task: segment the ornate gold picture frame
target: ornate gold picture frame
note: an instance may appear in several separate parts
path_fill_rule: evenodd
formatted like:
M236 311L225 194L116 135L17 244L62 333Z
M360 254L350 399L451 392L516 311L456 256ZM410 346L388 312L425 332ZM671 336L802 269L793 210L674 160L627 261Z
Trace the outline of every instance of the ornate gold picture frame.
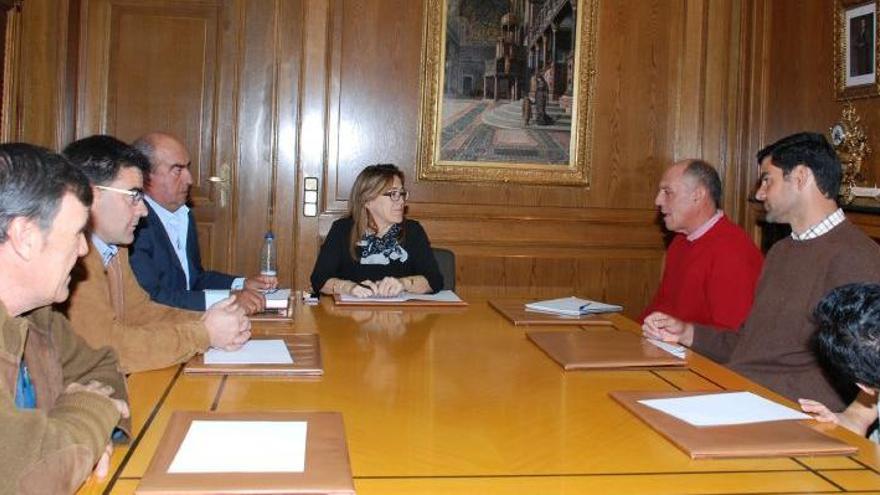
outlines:
M835 84L837 101L876 96L880 93L880 78L877 73L880 66L880 55L878 55L878 40L880 40L877 18L877 0L835 0Z
M425 0L426 10L423 40L421 99L418 162L419 178L423 180L508 182L515 183L589 186L593 132L593 101L596 72L597 0L547 0L540 4L526 0Z

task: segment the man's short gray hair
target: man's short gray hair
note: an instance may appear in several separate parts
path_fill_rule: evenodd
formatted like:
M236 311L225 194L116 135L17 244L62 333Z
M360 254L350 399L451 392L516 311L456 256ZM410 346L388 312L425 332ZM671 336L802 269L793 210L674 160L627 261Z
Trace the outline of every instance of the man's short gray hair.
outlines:
M693 178L708 191L716 209L720 207L722 198L722 185L720 177L714 167L704 160L696 159L689 162L684 171L686 175Z

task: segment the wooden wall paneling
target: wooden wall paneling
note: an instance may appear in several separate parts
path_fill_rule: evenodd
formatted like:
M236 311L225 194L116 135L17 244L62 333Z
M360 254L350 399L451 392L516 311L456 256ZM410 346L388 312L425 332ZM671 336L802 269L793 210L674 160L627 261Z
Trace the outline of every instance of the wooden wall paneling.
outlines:
M68 0L68 7L66 23L67 27L65 44L66 48L66 62L64 68L64 76L61 92L60 122L58 140L60 144L59 149L76 140L77 84L80 51L79 45L81 30L81 6L82 0Z
M753 192L754 152L748 149L751 144L748 134L749 108L751 95L750 46L751 41L750 24L754 7L753 2L736 0L710 3L708 37L706 113L704 119L707 135L712 137L704 147L708 159L717 166L724 185L723 208L731 219L745 227L747 214L746 201Z
M274 107L276 92L274 64L276 45L276 6L274 0L236 1L242 21L243 30L239 40L239 64L237 76L240 82L238 94L238 117L236 133L239 146L235 162L235 209L233 213L235 220L235 230L233 248L234 265L240 267L248 274L256 273L259 266L259 248L262 244L263 236L269 228L268 212L272 200L271 179L276 164L273 134L275 130Z
M228 271L238 271L237 267L232 266L235 231L232 219L235 205L237 185L235 171L239 146L237 134L239 104L238 97L241 82L239 77L240 57L240 42L243 30L240 7L237 3L224 0L219 16L217 43L218 62L215 83L215 99L210 103L214 110L215 120L211 126L211 142L214 153L212 160L212 175L221 175L224 171L228 173L231 180L228 191L227 206L217 210L226 221L216 224L220 228L212 238L213 260L212 268ZM206 183L211 199L217 203L221 198L221 184L210 185ZM200 245L203 251L205 247L200 237Z
M239 144L236 162L235 227L234 264L240 271L250 274L257 272L263 236L270 229L274 230L279 258L280 283L286 286L292 284L294 260L296 255L294 241L298 218L296 206L299 196L296 165L296 126L298 122L298 100L302 39L302 3L298 0L262 0L241 2L239 13L244 30L239 41L237 140Z
M808 2L770 2L771 13L770 24L766 32L770 38L765 55L768 59L767 112L764 116L766 132L764 145L791 133L807 130L826 133L831 124L839 118L842 103L836 102L833 84L833 24L834 0L817 0ZM856 102L868 125L873 129L880 130L880 117L870 115L879 109L877 98ZM875 142L880 142L880 134L875 130ZM804 32L805 26L810 26L808 34Z
M706 2L686 2L687 7L682 9L682 20L674 33L681 39L681 45L672 45L680 51L671 55L679 68L676 107L677 121L675 126L676 134L676 145L674 161L694 157L702 157L703 153L702 145L703 141L702 131L704 114L702 110L705 100L706 68L706 48L707 12L709 7Z
M282 284L289 286L292 280L291 269L295 255L293 239L297 221L294 206L298 197L298 191L295 155L296 141L288 142L298 120L296 103L300 62L302 9L300 1L250 0L240 3L244 31L240 40L239 105L237 132L240 145L237 156L236 225L234 265L249 274L257 272L259 265L259 251L265 232L274 227L281 261L279 265ZM283 147L283 163L280 154Z
M2 108L0 112L0 138L5 142L16 141L20 133L20 114L19 89L21 77L20 73L21 65L20 61L21 53L21 20L22 16L21 7L3 10L3 70L2 93Z
M676 128L671 117L675 115L680 82L674 75L681 56L681 36L682 16L688 15L681 2L655 1L600 2L598 38L598 75L596 89L596 121L591 188L587 191L569 188L554 188L537 202L528 195L529 190L520 190L512 194L513 204L529 204L583 208L588 207L604 208L621 206L654 210L653 202L660 176L675 154ZM692 99L691 91L684 90L681 101Z
M67 40L69 11L72 3L68 0L29 0L22 4L20 40L17 77L16 113L11 116L10 128L13 139L57 149L66 144L65 137L69 135L68 127L72 124L66 119L70 116L64 111L69 59Z
M213 118L214 82L217 61L216 46L217 7L187 8L182 6L172 9L142 5L112 5L110 13L109 58L107 68L106 109L102 129L130 142L146 132L158 130L176 135L187 145L193 162L192 171L195 187L192 195L202 200L205 175L212 151L209 132Z
M731 127L736 124L736 70L729 65L736 60L735 55L737 48L734 30L739 27L734 16L737 12L734 6L735 0L717 0L707 3L707 9L705 38L706 54L703 73L705 80L702 117L704 137L702 145L702 157L715 166L724 184L730 186L731 182L731 161L734 150L730 145L735 143L735 128ZM731 187L727 187L725 202L732 200ZM732 213L728 207L728 213Z
M653 224L653 212L617 209L583 210L573 215L566 209L548 209L541 218L532 216L529 208L496 207L482 210L479 220L465 220L467 212L446 207L425 216L422 220L434 243L456 251L459 291L466 297L516 296L523 297L555 297L574 293L621 303L630 316L637 316L655 288L661 271L662 247L657 245L657 226ZM516 232L516 239L510 239L506 233L512 230Z
M190 0L186 1L148 0L136 2L121 0L82 0L77 117L77 136L82 137L98 133L109 133L129 142L142 134L153 131L169 132L182 140L191 154L192 163L190 168L194 181L191 196L199 232L212 234L200 240L205 266L229 270L230 206L221 207L217 202L219 196L206 178L218 174L222 164L230 162L214 148L217 143L230 140L216 117L224 99L218 89L227 88L217 80L228 76L227 59L237 45L221 42L217 34L221 24L227 35L237 36L237 23L220 23L221 10L228 10L227 3L220 0Z
M300 104L301 117L296 128L298 149L294 150L299 157L299 180L297 190L302 189L302 178L307 177L319 178L319 211L327 210L328 197L332 190L328 184L325 173L328 140L331 135L327 125L329 108L328 95L331 91L330 49L339 45L329 42L334 31L331 25L332 14L339 9L338 3L324 0L303 0L303 23ZM309 278L319 249L321 217L302 217L301 204L296 204L298 219L295 246L296 253L294 287L305 288L309 283Z
M275 180L272 186L274 191L273 218L272 227L278 241L278 266L280 283L286 287L304 288L307 284L303 279L296 279L299 268L297 244L298 224L301 217L301 199L302 184L299 177L298 160L299 136L297 130L300 119L301 70L303 62L304 4L303 0L281 0L279 4L276 26L278 41L274 64L276 71L276 102L274 111L276 115L276 167Z
M742 44L749 39L742 34L749 26L743 23L743 17L748 15L750 3L737 0L722 0L709 2L688 2L683 36L684 40L679 62L682 66L678 110L680 115L677 130L676 160L688 157L700 157L715 166L722 178L724 189L723 208L733 220L744 224L744 214L741 210L744 194L740 160L743 146L742 128L746 121L744 116L747 103L745 83L749 68L741 63L748 47Z
M755 2L747 0L734 2L731 11L731 57L727 67L728 74L730 99L728 124L727 157L727 164L723 178L725 186L724 208L732 220L747 229L749 225L747 201L754 191L755 163L750 147L752 142L750 123L752 103L755 91L751 85L754 78L752 61L756 36L751 23L757 19Z
M332 74L330 107L334 113L331 118L332 132L328 161L327 180L332 188L327 200L327 211L340 212L347 210L347 199L353 181L364 166L375 163L396 163L406 172L408 185L417 197L422 193L416 184L415 158L418 135L419 72L423 2L406 0L332 0L333 24L331 56Z
M743 45L749 55L742 64L748 71L744 78L747 90L744 97L744 113L741 126L743 136L738 169L740 177L739 186L742 192L737 196L740 202L741 222L757 245L761 246L761 237L758 222L759 212L763 209L750 201L755 191L759 173L755 164L755 154L766 142L766 123L768 87L770 83L768 55L772 38L769 32L772 18L771 2L764 0L751 0L747 6L743 31L748 36Z

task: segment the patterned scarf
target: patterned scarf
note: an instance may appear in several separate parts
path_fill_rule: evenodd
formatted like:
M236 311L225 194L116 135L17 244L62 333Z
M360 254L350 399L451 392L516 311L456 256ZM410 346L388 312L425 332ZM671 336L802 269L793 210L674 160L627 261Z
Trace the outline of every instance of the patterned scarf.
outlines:
M400 224L393 224L385 234L380 237L374 234L368 233L357 243L361 250L360 264L365 265L387 265L393 260L402 263L408 259L408 252L398 243L398 239L400 232Z

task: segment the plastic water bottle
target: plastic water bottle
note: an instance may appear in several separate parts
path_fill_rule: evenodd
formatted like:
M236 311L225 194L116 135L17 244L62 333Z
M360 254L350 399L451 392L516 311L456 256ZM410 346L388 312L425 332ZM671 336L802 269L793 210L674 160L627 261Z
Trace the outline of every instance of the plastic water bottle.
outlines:
M264 276L274 277L277 276L276 249L274 243L274 236L270 230L265 235L260 257L260 274Z

